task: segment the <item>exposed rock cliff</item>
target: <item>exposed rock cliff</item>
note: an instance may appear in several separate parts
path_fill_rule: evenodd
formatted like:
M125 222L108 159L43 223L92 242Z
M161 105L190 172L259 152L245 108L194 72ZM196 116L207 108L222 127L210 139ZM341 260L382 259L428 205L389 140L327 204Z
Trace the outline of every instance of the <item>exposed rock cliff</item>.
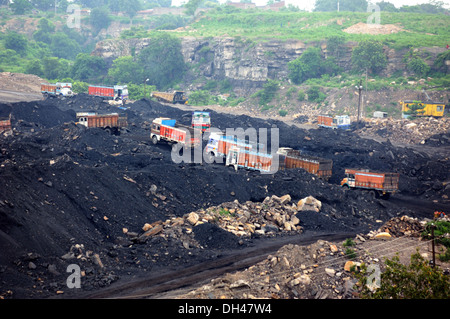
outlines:
M308 46L320 46L325 55L327 54L326 42L320 43L305 43L299 40L292 39L284 40L275 39L263 41L254 40L237 37L211 37L207 38L197 37L182 37L182 53L187 64L191 66L191 73L187 83L191 83L196 79L202 77L219 81L228 79L236 89L236 93L248 93L257 89L268 79L286 79L288 75L287 63L301 55ZM109 64L115 59L120 56L132 55L132 53L139 54L140 50L151 44L151 39L116 39L99 42L93 52L94 55L103 57ZM388 60L388 64L383 75L387 76L399 70L406 71L406 65L402 59L409 49L395 50L385 47L385 52ZM348 42L338 62L346 71L351 69L351 52L356 43ZM432 48L426 50L428 54L434 56L427 61L433 61L436 56L446 48Z

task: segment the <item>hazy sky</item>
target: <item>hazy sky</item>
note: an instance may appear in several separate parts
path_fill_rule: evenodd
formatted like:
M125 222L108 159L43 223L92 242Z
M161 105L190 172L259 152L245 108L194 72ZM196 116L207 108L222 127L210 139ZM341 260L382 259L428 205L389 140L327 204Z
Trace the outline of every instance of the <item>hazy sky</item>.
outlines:
M315 0L285 0L287 4L297 4L300 9L308 10L312 10L314 8ZM429 3L429 0L384 0L391 3L398 8L404 5L414 5L418 4ZM186 0L172 0L172 5L177 6L183 3L188 1ZM267 2L267 0L252 0L255 4L260 5L265 5ZM441 2L444 2L444 7L450 9L450 0L446 0ZM219 0L220 4L226 2L226 0ZM382 1L383 0L373 0L374 3ZM239 2L241 0L231 0L235 2Z

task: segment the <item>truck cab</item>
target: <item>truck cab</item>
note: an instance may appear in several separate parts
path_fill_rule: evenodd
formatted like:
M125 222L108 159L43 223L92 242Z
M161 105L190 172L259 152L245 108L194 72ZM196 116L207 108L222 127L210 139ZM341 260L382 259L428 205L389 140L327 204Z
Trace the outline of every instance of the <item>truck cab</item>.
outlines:
M121 86L116 85L115 87L114 85L115 99L115 100L119 100L126 101L128 98L128 90L127 85Z
M346 115L341 115L343 116L335 116L333 119L333 127L345 130L349 130L350 128L350 117Z
M350 188L354 188L356 186L355 181L355 176L356 175L347 173L345 178L342 179L341 184L342 187Z

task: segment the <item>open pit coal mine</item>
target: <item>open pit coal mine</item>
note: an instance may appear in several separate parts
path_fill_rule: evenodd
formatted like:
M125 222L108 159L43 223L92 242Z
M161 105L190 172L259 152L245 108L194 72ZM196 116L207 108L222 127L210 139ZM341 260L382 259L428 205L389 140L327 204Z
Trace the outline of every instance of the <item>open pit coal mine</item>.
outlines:
M442 210L449 205L450 187L445 184L450 178L450 161L428 147L425 152L416 147L397 147L389 143L359 137L351 131L328 130L323 128L306 130L280 121L238 116L210 111L212 126L221 130L232 128L279 129L279 147L290 147L308 154L333 160L333 175L327 182L301 169L280 170L273 174L263 174L245 169L235 170L222 164L173 162L170 145L162 143L152 144L150 137L150 124L155 117L169 117L189 126L192 112L144 99L127 104L128 110L123 110L104 102L101 98L80 94L71 98L52 98L40 101L0 104L0 118L11 116L13 134L0 136L0 298L15 299L115 297L125 293L124 284L128 284L126 293L133 293L131 282L142 288L143 282L150 286L164 283L164 277L175 279L188 272L199 274L206 269L215 276L214 269L220 269L246 257L266 254L286 243L300 243L321 238L343 239L378 228L381 223L397 216L432 217L434 210ZM192 212L229 202L261 202L274 195L279 197L290 194L293 203L310 195L323 203L320 212L306 211L297 213L302 231L291 232L273 227L266 231L240 237L221 228L212 221L170 231L167 220L176 220ZM341 189L340 184L345 168L363 168L400 173L399 191L388 200L374 198L362 191ZM127 116L128 126L117 136L98 128L88 128L75 124L78 111L105 113L118 112ZM82 271L80 289L70 289L68 280L73 264ZM152 235L143 230L143 225L151 225L160 232ZM208 278L208 274L195 278L196 283ZM242 263L235 268L247 266Z

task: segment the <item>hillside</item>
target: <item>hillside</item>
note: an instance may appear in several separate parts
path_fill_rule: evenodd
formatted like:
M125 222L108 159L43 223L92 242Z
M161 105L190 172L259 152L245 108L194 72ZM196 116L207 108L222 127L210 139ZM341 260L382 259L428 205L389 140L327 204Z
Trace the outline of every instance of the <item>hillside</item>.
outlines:
M1 7L0 62L0 118L10 120L10 129L0 133L0 256L0 299L154 299L158 308L162 299L242 299L263 298L266 304L274 305L274 299L363 299L355 273L363 263L385 271L386 259L399 253L403 264L419 248L426 265L436 256L437 273L449 268L448 217L437 217L436 212L450 213L450 117L401 119L400 99L429 99L449 102L450 74L450 51L445 47L450 31L450 16L403 13L382 14L380 29L367 26L368 13L336 13L246 10L220 6L194 17L162 15L132 19L112 14L113 24L93 35L88 16L83 17L80 29L64 28L65 13L38 12L18 16ZM245 139L255 131L275 171L270 173L224 165L225 156L211 162L206 146L212 136L206 131L194 149L178 148L182 142L155 142L150 137L155 131L154 118L169 118L184 126L192 126L192 110L210 111L212 129L228 134L227 129L245 130ZM385 195L378 190L341 185L352 180L347 168L358 168L374 172L399 173L398 190ZM324 179L301 168L279 166L278 147L291 148L305 155L332 161L331 177ZM110 128L89 128L78 121L77 113L119 113L128 121L113 135ZM88 85L128 84L130 99L120 109L102 97L87 94ZM364 120L346 130L321 128L314 122L320 113L355 115L360 102ZM44 98L40 92L40 82L73 82L74 97ZM186 90L189 104L162 104L149 96L152 91ZM425 234L433 217L441 223L436 231L436 254L431 255L431 238ZM362 43L373 45L363 59L353 59ZM375 56L383 66L375 68L358 64ZM370 119L374 111L386 111L390 118ZM164 308L167 314L181 312L173 303ZM274 315L287 308L274 306ZM295 301L294 311L303 306ZM162 29L163 22L175 22ZM442 289L448 297L449 288Z
M177 29L175 33L181 36L208 37L238 37L256 39L295 39L307 42L319 42L334 36L345 36L346 40L358 42L369 36L374 39L382 41L391 47L397 49L409 47L435 46L444 47L448 44L450 17L446 15L441 15L410 13L396 13L380 12L380 26L375 24L370 13L344 12L295 12L281 11L277 12L258 10L241 10L225 8L212 10L200 15L195 22L184 28ZM355 30L355 25L359 26L362 23L369 24L368 28Z

